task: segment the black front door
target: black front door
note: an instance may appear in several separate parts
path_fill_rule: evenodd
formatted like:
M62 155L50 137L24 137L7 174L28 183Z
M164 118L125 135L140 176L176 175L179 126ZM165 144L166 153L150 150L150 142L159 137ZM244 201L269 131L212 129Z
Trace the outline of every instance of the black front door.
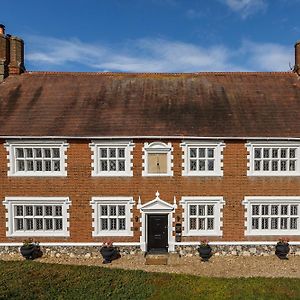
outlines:
M158 252L162 251L163 252L167 251L168 245L168 215L160 215L156 214L156 215L152 214L154 215L148 215L148 232L147 230L148 236L148 242L147 240L148 247L147 251L153 252L158 251Z

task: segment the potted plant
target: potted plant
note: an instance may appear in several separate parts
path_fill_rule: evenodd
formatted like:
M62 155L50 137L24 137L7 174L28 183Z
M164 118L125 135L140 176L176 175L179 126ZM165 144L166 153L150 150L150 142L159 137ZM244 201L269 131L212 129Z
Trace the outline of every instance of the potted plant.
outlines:
M199 254L202 259L202 261L208 261L209 259L212 255L212 249L210 245L208 240L202 240L198 249Z
M23 257L28 260L32 260L34 259L42 256L42 252L39 245L39 242L35 241L31 240L33 239L23 240L23 245L21 246L20 251Z
M289 240L286 238L280 238L275 247L276 250L275 251L276 256L281 259L288 259L287 256L290 250L289 243L288 244Z
M103 264L111 263L111 261L120 257L120 255L119 250L115 247L113 246L113 242L111 241L107 241L106 243L105 241L100 249L100 252L103 258Z

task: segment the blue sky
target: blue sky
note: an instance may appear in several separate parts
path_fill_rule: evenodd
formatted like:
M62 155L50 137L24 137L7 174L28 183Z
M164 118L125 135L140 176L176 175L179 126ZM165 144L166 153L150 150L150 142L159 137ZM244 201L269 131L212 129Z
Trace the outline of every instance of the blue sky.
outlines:
M300 37L300 25L299 20L300 0L97 0L53 0L49 1L33 0L10 0L1 2L0 23L6 24L6 33L23 37L26 47L26 70L77 71L111 71L134 72L192 72L215 71L288 71L294 63L294 44Z

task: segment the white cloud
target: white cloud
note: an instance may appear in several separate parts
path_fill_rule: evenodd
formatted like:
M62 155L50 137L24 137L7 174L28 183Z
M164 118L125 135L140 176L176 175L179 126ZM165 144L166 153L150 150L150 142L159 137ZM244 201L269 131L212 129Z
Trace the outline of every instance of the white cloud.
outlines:
M239 13L243 19L244 19L253 14L258 12L259 11L263 11L267 8L267 4L266 0L220 0L223 2L232 10L235 12Z
M62 40L53 38L41 37L27 37L27 45L30 45L25 57L31 66L39 70L43 68L46 70L73 70L80 71L80 69L95 71L148 72L191 72L214 71L275 71L280 70L284 71L288 70L288 65L292 60L293 47L287 47L282 45L267 43L256 43L249 41L242 42L240 47L232 49L223 45L215 45L207 47L202 47L198 45L176 41L172 41L165 39L153 39L148 38L130 41L118 45L88 44L76 39Z

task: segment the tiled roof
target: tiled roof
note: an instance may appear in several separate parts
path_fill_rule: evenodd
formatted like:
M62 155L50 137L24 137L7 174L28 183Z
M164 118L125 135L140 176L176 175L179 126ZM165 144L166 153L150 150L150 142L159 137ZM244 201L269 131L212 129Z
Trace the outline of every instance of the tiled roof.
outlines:
M0 84L0 136L72 136L76 137L117 136L189 136L212 137L300 137L300 77L294 73L288 72L253 73L240 72L184 73L169 74L161 73L94 73L28 72L18 76L10 76Z

